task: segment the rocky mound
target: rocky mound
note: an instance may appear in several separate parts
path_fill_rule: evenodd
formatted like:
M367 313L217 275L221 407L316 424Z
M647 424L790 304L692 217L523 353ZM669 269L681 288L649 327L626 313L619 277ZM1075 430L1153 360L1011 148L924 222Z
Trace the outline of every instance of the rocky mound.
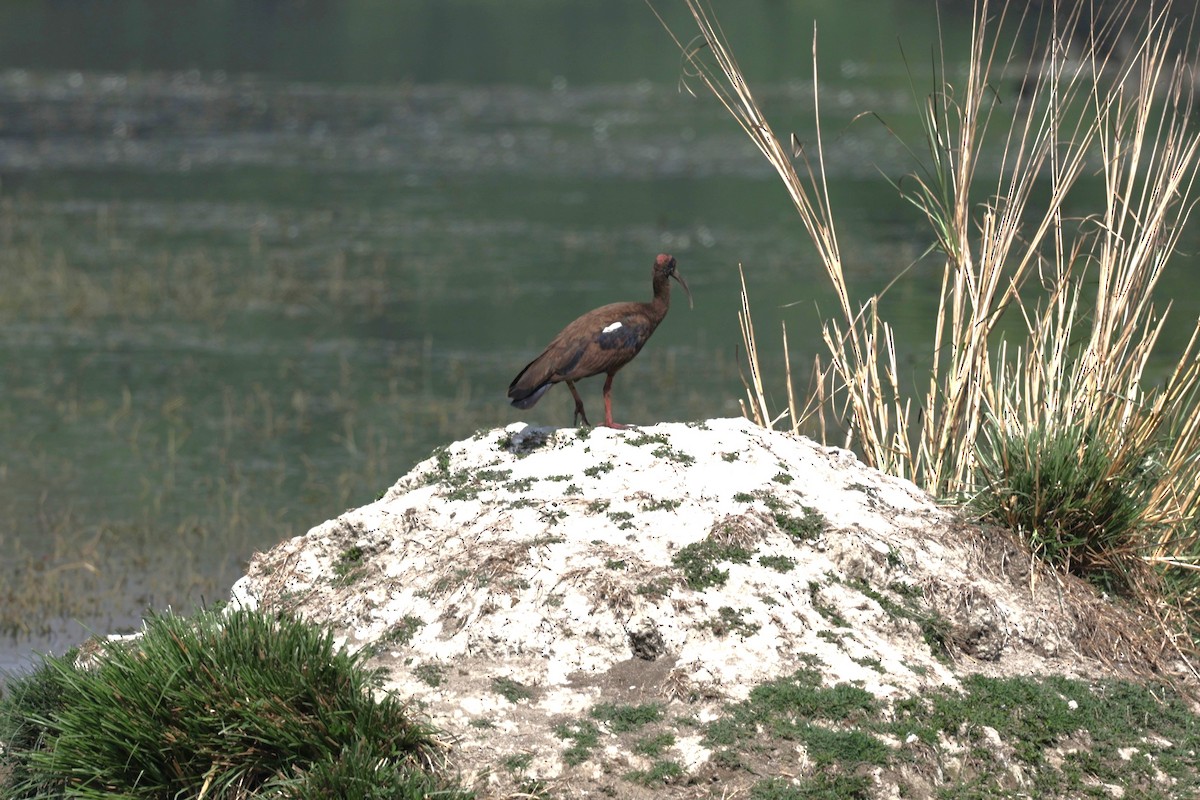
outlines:
M846 452L732 419L619 431L538 429L521 424L483 433L435 452L373 504L353 510L255 558L234 591L235 603L284 608L332 625L352 648L369 647L388 672L387 688L414 699L436 727L448 733L450 758L483 796L528 796L565 788L570 796L698 796L706 783L731 792L775 773L780 752L730 761L710 723L750 700L753 688L804 675L818 704L834 701L824 690L844 686L865 708L958 688L966 675L1072 675L1092 678L1148 663L1137 647L1136 624L1076 582L1030 571L1028 559L1005 535L966 525L910 484L867 468ZM813 746L800 731L785 746L794 774L813 764ZM878 789L883 771L863 767L855 775ZM880 735L878 747L903 747L905 738ZM906 786L937 785L937 777L909 778Z

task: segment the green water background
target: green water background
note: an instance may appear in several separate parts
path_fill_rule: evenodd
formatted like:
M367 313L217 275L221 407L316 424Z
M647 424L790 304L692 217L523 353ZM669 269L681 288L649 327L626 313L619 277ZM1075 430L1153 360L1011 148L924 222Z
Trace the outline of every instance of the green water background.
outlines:
M641 0L158 3L111 0L86 4L12 3L0 6L0 601L0 668L19 663L30 652L136 624L144 608L187 608L222 599L251 554L376 497L437 446L518 419L541 425L571 424L570 394L557 388L528 413L510 408L503 395L511 378L565 322L598 304L647 297L654 254L673 252L696 297L693 311L679 302L643 353L615 379L616 418L641 423L739 415L737 264L744 264L768 370L781 371L780 321L789 326L793 364L807 365L821 349L819 320L835 306L809 242L772 170L714 100L686 79L678 50ZM941 273L926 227L884 178L899 179L917 166L893 133L916 140L915 100L933 88L931 63L940 25L951 79L963 65L970 14L919 0L741 0L714 5L774 129L813 143L812 38L816 24L827 172L848 274L861 300L907 270L881 306L897 329L902 371L918 385ZM1185 342L1197 309L1193 229L1165 277L1162 296L1176 303L1161 346L1168 356ZM581 386L594 420L601 413L599 380ZM681 6L658 3L679 31L691 31ZM1016 95L1016 72L995 88Z

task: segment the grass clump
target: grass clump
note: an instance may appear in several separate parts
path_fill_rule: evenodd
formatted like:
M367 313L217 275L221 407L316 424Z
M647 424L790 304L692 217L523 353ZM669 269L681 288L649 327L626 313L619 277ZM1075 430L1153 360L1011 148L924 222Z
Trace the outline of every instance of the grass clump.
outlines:
M450 490L446 495L446 499L463 501L475 499L491 484L507 480L511 475L511 470L500 470L484 469L476 472L468 470L462 470L446 475L444 481Z
M695 462L694 457L667 444L663 444L651 452L657 458L674 461L684 465L689 465Z
M705 746L728 749L727 760L738 760L736 753L739 749L753 746L761 731L771 738L801 742L818 770L835 765L848 770L863 764L882 765L889 761L891 750L868 726L847 724L873 719L883 711L879 701L863 689L845 684L822 687L819 672L803 668L789 677L765 683L754 688L747 700L727 707L725 716L709 724L705 732Z
M521 794L516 796L530 800L551 800L552 796L549 791L549 787L547 782L543 780L535 778L525 778L518 784L518 789Z
M628 443L634 446L644 446L650 444L659 445L651 452L654 456L661 459L674 461L686 465L694 463L694 457L677 449L670 444L670 439L664 434L648 434L642 433L635 437L628 439Z
M801 515L797 516L775 506L772 510L772 519L778 527L795 541L805 541L817 538L827 528L828 524L824 517L814 509L807 507L801 507Z
M532 763L533 759L533 755L529 753L520 753L506 757L502 762L504 767L511 772L524 772Z
M802 798L870 798L879 790L871 776L882 776L884 786L894 785L900 797L991 798L1101 796L1100 786L1121 786L1129 797L1161 798L1192 797L1200 790L1200 769L1194 756L1200 749L1200 725L1187 700L1162 688L1125 681L1088 682L1062 677L964 677L960 688L937 688L886 703L853 684L822 685L817 669L802 669L790 676L756 686L745 701L726 705L720 717L703 726L703 744L713 750L713 762L731 769L747 769L758 775L794 775L760 780L751 787L749 797L767 800ZM773 741L799 743L811 764L800 776L793 773L794 747L772 746Z
M554 442L554 433L543 430L526 430L520 437L515 436L510 432L505 432L497 441L497 448L513 453L520 458L524 458L533 452Z
M347 586L356 582L366 575L367 571L365 564L366 553L360 546L351 546L342 552L334 562L332 566L334 577L333 583L338 586Z
M885 724L896 737L916 736L927 746L947 736L972 749L972 770L960 779L958 788L973 790L976 796L994 796L988 792L1004 783L1014 763L1035 776L1038 796L1062 796L1079 792L1082 778L1123 787L1129 797L1185 797L1200 791L1200 773L1194 756L1200 746L1200 726L1185 702L1168 690L1122 681L1108 681L1093 685L1067 677L1027 678L993 678L974 674L963 679L962 691L946 689L896 702L893 720ZM982 744L987 727L1013 748L1011 760ZM1073 739L1087 743L1082 747L1068 745Z
M796 560L786 556L778 555L759 555L758 562L761 566L773 569L781 573L787 573L794 569L796 565Z
M684 776L686 771L676 762L668 760L657 760L649 770L638 770L632 771L625 776L627 780L649 787L668 784L673 781Z
M641 433L627 439L628 444L639 447L651 444L669 445L669 438L664 434L652 434Z
M505 677L499 677L492 680L492 689L513 704L532 698L534 692L529 687L511 678Z
M436 688L443 685L446 669L443 665L436 663L425 663L419 665L413 670L413 674L424 683L432 688Z
M614 522L618 523L618 529L631 529L635 527L632 521L634 518L634 513L627 511L613 511L607 513L608 518Z
M448 489L444 496L450 500L462 501L476 499L480 493L492 485L508 480L513 472L509 469L483 469L473 472L468 469L452 471L452 456L446 447L437 447L432 454L435 465L425 476L425 485L443 485ZM528 487L515 482L516 486L510 487L510 491L519 491ZM502 449L512 449L502 443Z
M589 713L592 718L605 723L613 733L622 733L635 730L647 724L660 721L662 717L661 705L654 703L639 705L618 705L605 703L593 707Z
M808 592L813 609L833 624L839 627L848 628L849 624L832 605L822 599L822 584L816 581L810 580L807 585Z
M1159 465L1156 452L1138 453L1138 464L1122 464L1114 459L1109 444L1097 431L1077 428L1054 430L1042 425L1028 434L989 431L979 449L981 470L990 477L988 489L975 495L974 506L982 515L1021 533L1034 554L1051 565L1085 578L1107 591L1125 593L1137 583L1145 568L1139 555L1138 522L1151 502Z
M584 474L590 477L599 477L599 475L613 471L615 468L611 461L606 461L584 469Z
M786 501L770 491L757 490L751 493L739 492L734 494L733 499L738 502L751 503L758 499L767 507L776 526L784 533L797 542L815 539L828 528L828 522L815 508L799 505L799 515L794 513L795 509Z
M754 554L752 550L733 544L722 544L710 538L682 547L672 558L672 563L683 571L686 582L691 590L700 591L710 587L723 587L728 579L728 571L720 569L717 564L724 562L748 564Z
M812 778L803 778L794 783L784 778L771 778L760 781L751 788L749 795L750 800L867 800L872 796L870 791L871 781L869 777L863 776L835 774L831 775L821 774Z
M667 577L658 577L639 584L635 589L635 594L648 600L654 602L669 595L675 584L671 578Z
M650 499L638 506L640 511L651 511L662 510L673 511L682 504L682 500L678 499Z
M571 740L571 745L563 751L563 757L566 764L573 766L583 763L590 757L592 750L599 744L599 730L595 724L587 720L559 724L554 729L555 735L564 740Z
M879 604L882 609L894 618L905 619L916 623L922 634L923 639L937 658L945 660L950 655L950 626L945 618L933 611L926 608L918 601L921 596L919 590L914 592L912 587L894 584L890 589L900 594L901 602L896 602L884 594L872 588L863 580L855 580L851 585L867 597Z
M635 743L633 748L634 752L651 757L658 757L668 748L673 746L676 740L673 734L667 732L640 739Z
M438 753L433 730L411 719L403 703L387 695L371 696L379 677L362 666L360 656L336 649L330 633L298 620L238 610L227 616L207 611L187 619L166 614L148 619L143 637L132 643L105 643L93 668L79 669L70 658L45 657L34 673L14 681L0 705L0 740L9 743L0 760L0 795L7 797L115 796L145 798L207 795L220 798L237 796L419 798L440 792L453 799L471 797L432 773Z
M750 609L735 609L729 606L722 606L717 610L717 615L701 623L700 627L710 629L717 637L723 637L735 633L744 637L752 635L762 629L759 624L747 621L743 615Z
M381 643L388 645L408 645L418 630L426 624L424 620L413 615L405 615L399 622L395 623L381 639Z

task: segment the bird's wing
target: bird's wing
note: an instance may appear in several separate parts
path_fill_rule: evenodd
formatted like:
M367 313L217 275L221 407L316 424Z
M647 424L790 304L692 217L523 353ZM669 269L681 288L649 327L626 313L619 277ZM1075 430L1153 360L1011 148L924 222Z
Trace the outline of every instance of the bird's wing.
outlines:
M595 336L594 342L602 350L631 350L635 355L649 337L653 330L644 315L630 314L612 322L601 328Z
M574 380L618 369L635 357L653 331L653 327L643 314L632 312L615 319L611 317L590 320L564 336L563 346L556 375L558 380L567 379Z

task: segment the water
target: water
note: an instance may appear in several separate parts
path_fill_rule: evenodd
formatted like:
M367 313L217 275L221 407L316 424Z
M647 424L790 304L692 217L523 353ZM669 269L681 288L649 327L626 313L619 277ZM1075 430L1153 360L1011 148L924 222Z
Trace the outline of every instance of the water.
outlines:
M835 306L809 242L773 172L712 98L681 91L679 53L642 2L588 2L212 3L181 9L114 0L90 5L19 4L0 11L0 423L0 669L20 665L33 650L60 649L87 635L134 626L144 609L192 608L224 597L251 554L376 497L438 445L520 419L550 426L572 423L570 393L555 388L529 413L510 408L503 397L509 381L564 323L596 304L647 297L654 254L672 251L696 298L694 310L678 301L650 344L615 380L616 418L644 423L739 414L737 264L745 265L767 367L780 371L779 322L790 327L793 364L808 364L820 349L819 318ZM917 129L898 35L909 53L929 51L937 33L930 6L917 2L826 4L741 2L721 19L775 127L811 142L811 36L814 16L820 32L828 172L848 273L865 298L924 252L929 234L878 173L901 176L913 163L881 124L852 118L870 108L902 134ZM903 362L914 376L936 299L938 266L927 259L891 292L885 311L899 328ZM965 47L968 19L947 11L941 22L948 39ZM600 380L581 385L593 420L600 415ZM1187 309L1186 269L1169 292ZM1168 347L1188 331L1183 321L1168 330Z

